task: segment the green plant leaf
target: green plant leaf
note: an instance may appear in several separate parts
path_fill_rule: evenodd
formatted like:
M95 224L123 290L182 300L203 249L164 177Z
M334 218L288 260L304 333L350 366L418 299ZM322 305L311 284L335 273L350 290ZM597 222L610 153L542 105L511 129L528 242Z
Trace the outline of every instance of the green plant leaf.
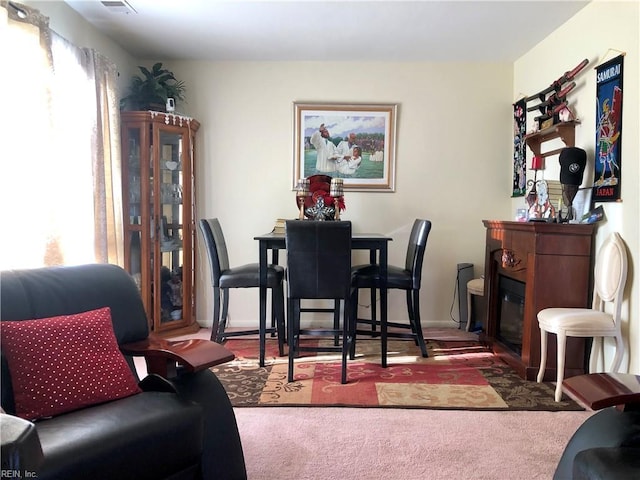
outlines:
M157 62L151 68L151 70L144 66L138 66L142 76L132 76L130 84L128 94L121 99L121 108L125 109L128 107L135 110L142 110L155 108L166 103L167 98L171 97L178 101L184 101L185 83L176 79L173 73L167 69L163 68L161 62Z

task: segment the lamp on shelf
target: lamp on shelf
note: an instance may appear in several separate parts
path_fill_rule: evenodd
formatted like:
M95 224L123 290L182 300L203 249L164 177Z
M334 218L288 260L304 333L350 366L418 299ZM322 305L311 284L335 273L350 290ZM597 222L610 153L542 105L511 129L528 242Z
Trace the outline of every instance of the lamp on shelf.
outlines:
M304 217L305 200L309 193L309 186L310 182L308 178L300 178L297 183L296 194L297 203L299 210L299 215L298 219L303 221Z
M535 171L537 175L537 170L545 169L544 168L544 157L538 155L534 155L532 159L532 162L531 169Z
M340 220L340 209L339 205L340 199L344 194L344 184L342 178L332 178L330 185L330 194L334 199L335 216L335 220Z
M536 203L537 199L537 191L536 187L537 181L537 172L544 169L544 157L539 155L534 155L531 162L531 168L534 172L534 179L527 182L528 185L531 185L531 188L526 198L527 204L531 207Z

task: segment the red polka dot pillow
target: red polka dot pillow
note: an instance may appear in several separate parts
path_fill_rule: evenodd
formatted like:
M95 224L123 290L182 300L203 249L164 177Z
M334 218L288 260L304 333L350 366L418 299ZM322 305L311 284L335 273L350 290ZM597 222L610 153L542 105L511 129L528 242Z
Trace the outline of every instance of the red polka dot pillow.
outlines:
M92 405L126 397L140 392L137 382L118 346L112 325L109 307L82 313L34 320L12 321L3 321L0 329L2 350L8 363L13 389L17 416L30 420L53 416Z

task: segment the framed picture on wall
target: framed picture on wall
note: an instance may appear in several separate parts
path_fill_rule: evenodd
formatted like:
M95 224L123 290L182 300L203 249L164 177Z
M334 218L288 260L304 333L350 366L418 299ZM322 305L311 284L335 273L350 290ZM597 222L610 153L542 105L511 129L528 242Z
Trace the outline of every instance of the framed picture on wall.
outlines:
M292 185L295 190L298 179L321 173L336 178L343 178L344 190L393 192L395 188L395 167L397 104L346 104L302 103L294 102L294 163Z

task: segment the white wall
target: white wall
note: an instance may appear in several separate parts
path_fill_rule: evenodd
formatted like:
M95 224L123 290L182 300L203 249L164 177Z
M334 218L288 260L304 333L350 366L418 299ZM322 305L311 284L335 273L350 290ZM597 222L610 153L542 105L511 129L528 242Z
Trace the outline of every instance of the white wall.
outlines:
M383 232L392 235L391 262L402 264L409 226L415 217L428 217L434 224L425 259L425 279L421 298L426 325L448 323L457 262L474 262L477 275L482 272L484 257L484 218L511 219L522 198L510 200L512 144L511 103L521 95L536 92L584 58L592 61L569 98L582 122L576 133L577 145L593 153L595 118L595 85L592 67L616 54L608 49L627 51L625 67L622 204L603 204L608 221L600 226L597 237L598 246L609 231L620 231L630 248L629 301L624 305L625 329L631 347L629 372L640 373L640 285L634 267L640 255L639 211L640 205L638 160L640 155L638 84L639 5L636 1L618 2L595 0L513 65L462 64L325 62L317 63L245 63L165 62L188 84L186 112L203 122L198 138L198 217L219 216L224 226L233 264L257 261L257 245L252 236L270 230L275 218L296 216L295 199L291 190L293 118L292 101L345 102L391 102L399 104L396 193L348 193L345 218L353 221L355 230ZM137 60L87 24L63 2L26 2L51 17L51 27L76 44L96 48L117 63L123 86L138 64L151 63ZM256 292L233 292L231 316L233 325L256 323L258 306ZM198 319L203 324L210 323L211 303L206 258L199 252ZM404 318L404 297L391 295L390 318ZM545 176L550 179L558 179L559 171L551 157Z
M355 231L387 233L395 238L390 247L390 262L403 264L409 230L414 219L421 216L434 222L426 253L421 300L424 323L454 325L450 319L457 263L473 262L478 276L484 269L484 218L511 218L510 189L512 65L482 64L365 63L347 62L234 63L188 62L165 62L187 85L187 106L180 109L203 124L198 135L197 198L198 217L218 216L223 224L233 264L257 261L258 247L252 237L270 230L276 218L297 216L295 197L291 189L293 172L293 101L398 103L396 193L347 193L344 219L353 220ZM94 47L115 61L121 74L121 86L136 70L135 65L152 63L130 58L126 52L95 30L63 2L27 2L49 17L51 27L76 45ZM256 291L235 291L231 303L231 320L234 325L257 324L258 300ZM206 258L202 250L199 254L197 301L199 323L210 324L212 306ZM404 295L396 291L390 297L390 318L406 318ZM457 306L452 313L457 320Z
M276 218L296 218L297 210L292 190L293 144L293 101L398 103L396 193L347 192L344 219L353 221L355 231L385 233L395 238L390 247L390 262L403 265L409 231L415 217L432 219L433 225L426 252L421 304L425 325L440 323L455 326L449 318L454 289L457 262L473 262L479 275L484 263L484 218L511 218L510 204L511 112L511 65L330 62L283 62L215 63L211 62L167 62L168 68L178 72L188 87L188 113L203 123L198 138L200 156L197 170L198 218L219 216L227 239L232 265L257 261L258 245L253 236L270 231ZM233 291L230 316L233 325L256 323L258 308L257 291ZM209 272L203 252L199 253L198 318L210 325L211 310ZM391 293L389 318L407 319L404 292Z
M627 289L627 301L623 307L624 333L629 340L630 351L623 363L623 368L629 358L629 372L640 374L640 285L636 267L640 254L639 214L640 210L640 171L639 167L640 149L639 125L640 111L639 87L640 5L637 1L617 2L595 0L520 59L514 65L514 100L522 94L530 95L540 90L585 58L590 60L588 67L576 77L577 87L567 96L582 123L576 129L576 145L586 150L588 154L588 164L583 186L591 185L593 178L594 153L595 149L596 100L595 66L620 54L616 50L626 52L624 68L623 89L622 177L621 203L598 203L604 207L607 220L598 226L596 241L596 249L611 231L618 231L625 240L629 249L629 277ZM559 180L558 156L547 157L547 168L544 174L547 179ZM608 365L612 358L613 349L609 348L607 359ZM531 163L531 152L528 151L527 165ZM522 202L513 200L514 208Z

